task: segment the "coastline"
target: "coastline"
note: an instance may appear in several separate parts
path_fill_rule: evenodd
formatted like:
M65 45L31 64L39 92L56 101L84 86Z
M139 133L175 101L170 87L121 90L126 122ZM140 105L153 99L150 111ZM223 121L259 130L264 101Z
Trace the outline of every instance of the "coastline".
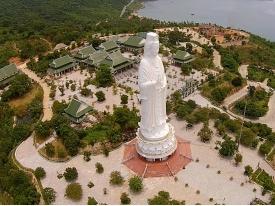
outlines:
M140 18L141 18L143 17L138 15L138 11L141 9L145 8L145 6L144 1L138 0L132 0L126 5L125 5L121 12L120 17L122 17L129 12L128 17L134 16L138 16Z
M138 9L130 14L141 18L145 18L162 21L166 22L179 23L191 23L199 25L204 25L208 24L209 25L232 29L245 32L251 34L258 36L266 40L271 42L275 42L275 36L273 30L271 31L262 25L268 25L268 22L264 24L260 23L262 21L254 21L254 23L250 23L251 21L248 22L244 21L239 24L233 19L231 14L223 14L228 19L232 19L225 23L222 19L221 22L218 17L220 15L215 15L211 17L211 14L207 16L209 12L198 13L198 11L189 13L190 7L197 7L192 4L190 5L190 1L188 5L187 13L182 15L178 13L177 7L173 8L169 10L167 7L163 8L167 4L163 5L162 1L159 1L161 6L155 7L157 0L152 1L150 0L137 0L142 3L143 7ZM150 4L149 9L146 9L146 12L139 12L146 7L146 3ZM243 18L249 18L249 14L243 16ZM188 15L192 16L191 20ZM152 16L150 13L147 12L152 12ZM220 11L217 9L217 13ZM159 10L161 12L155 12ZM163 12L167 10L169 12ZM180 4L179 7L183 5ZM158 14L163 13L163 15Z

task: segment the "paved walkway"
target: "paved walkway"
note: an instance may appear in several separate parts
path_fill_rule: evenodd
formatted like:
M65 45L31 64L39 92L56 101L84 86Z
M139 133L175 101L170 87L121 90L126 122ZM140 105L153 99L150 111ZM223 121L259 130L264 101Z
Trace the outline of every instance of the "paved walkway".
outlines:
M184 138L191 142L191 146L192 156L194 160L199 159L199 162L194 161L187 165L185 169L177 173L178 181L175 182L172 177L150 178L143 179L144 189L140 194L135 194L129 193L129 189L127 181L134 173L122 164L123 154L123 146L111 152L107 158L102 155L92 156L90 162L85 162L82 155L78 155L69 161L64 163L56 163L48 161L39 155L33 144L32 136L20 144L15 153L15 157L23 166L34 169L40 166L44 168L46 172L46 176L42 181L43 187L53 187L57 193L55 204L87 204L88 195L94 197L99 203L114 204L120 204L120 196L122 192L128 192L133 204L147 204L147 199L151 198L161 190L165 190L169 192L172 197L179 200L186 200L186 204L194 204L198 203L205 204L223 203L228 204L249 204L252 199L257 197L267 201L268 195L262 197L260 186L247 182L247 177L243 175L244 167L247 163L255 169L259 161L261 167L270 173L271 169L259 155L253 150L241 146L241 153L244 159L240 166L236 167L233 160L221 158L215 148L215 142L221 138L215 135L210 144L202 144L197 135L202 126L201 124L194 125L193 129L186 130L186 122L178 120L172 116L170 122L175 128L176 135ZM56 174L61 173L68 167L76 167L79 173L77 181L82 185L83 193L83 198L78 202L74 202L64 197L65 189L68 184L64 179L58 179ZM109 179L110 173L115 170L120 171L126 182L120 187L114 187L109 184ZM104 168L103 174L97 174L94 166L96 162L100 162ZM92 188L88 188L87 185L90 180L96 185ZM107 188L108 194L103 195L103 188ZM215 199L213 203L208 202L211 197ZM219 169L222 174L216 174ZM209 164L209 169L205 166ZM230 181L230 177L235 178ZM254 187L257 191L253 192ZM199 190L200 194L195 193ZM240 185L244 182L244 186ZM188 183L188 187L184 186Z
M221 64L221 56L219 52L215 49L214 48L213 57L213 62L216 68L221 69L219 70L223 70L224 69L222 65Z
M40 78L32 71L27 68L27 62L24 63L18 66L18 70L19 69L24 73L30 78L36 82L42 87L43 91L43 116L42 121L44 121L51 120L51 119L53 115L52 110L50 104L50 100L49 96L50 92L50 87Z
M238 69L238 71L240 74L242 78L246 79L248 74L248 66L250 65L241 65Z
M244 87L237 92L235 93L230 96L229 96L224 100L222 105L226 107L227 108L229 108L233 103L246 96L248 92L248 85Z
M266 124L270 127L271 127L274 132L275 130L275 91L272 96L270 98L268 105L269 109L266 115L262 117L260 117L257 121L257 122Z

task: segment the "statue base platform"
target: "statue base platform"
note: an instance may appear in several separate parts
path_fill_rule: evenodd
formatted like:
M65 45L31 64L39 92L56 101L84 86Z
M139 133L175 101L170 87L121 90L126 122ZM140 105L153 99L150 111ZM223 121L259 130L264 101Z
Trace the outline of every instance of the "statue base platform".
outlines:
M169 128L169 132L164 136L161 138L157 140L149 140L144 137L140 131L137 132L137 140L136 149L138 154L143 157L148 161L161 161L165 160L171 155L174 153L177 147L177 142L174 133L174 129L172 125L168 124Z
M161 161L149 161L144 158L138 154L136 149L137 141L137 137L135 139L125 144L123 159L122 163L126 166L132 171L138 175L143 178L156 177L162 177L175 176L180 170L185 169L186 165L192 161L191 152L190 142L185 140L181 138L175 138L177 142L177 147L175 151L165 160Z

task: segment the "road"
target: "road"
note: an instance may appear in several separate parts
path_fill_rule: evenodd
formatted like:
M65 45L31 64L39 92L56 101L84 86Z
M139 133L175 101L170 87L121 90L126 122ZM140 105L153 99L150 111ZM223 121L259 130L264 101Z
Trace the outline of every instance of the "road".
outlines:
M121 18L124 14L128 6L132 4L135 0L131 0L128 4L124 6L121 12L120 16Z

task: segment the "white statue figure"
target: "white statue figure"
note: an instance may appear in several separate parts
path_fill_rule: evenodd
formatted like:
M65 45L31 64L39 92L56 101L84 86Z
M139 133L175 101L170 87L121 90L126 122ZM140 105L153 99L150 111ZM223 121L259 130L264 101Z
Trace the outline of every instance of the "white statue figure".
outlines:
M169 132L169 128L166 122L167 118L166 113L166 94L167 82L163 64L161 59L158 54L159 50L159 44L158 35L155 33L148 33L144 50L144 57L140 63L139 72L139 86L140 90L141 110L141 117L140 128L141 132L145 138L150 139L157 139L165 135Z
M165 121L167 121L166 110L166 98L167 82L163 64L161 59L158 54L159 50L159 39L157 33L148 33L147 36L144 49L144 56L140 63L139 72L139 85L140 91L141 111L141 121L139 125L137 150L139 154L150 160L160 159L164 159L175 151L176 147L176 140L174 136L174 130L172 126Z

